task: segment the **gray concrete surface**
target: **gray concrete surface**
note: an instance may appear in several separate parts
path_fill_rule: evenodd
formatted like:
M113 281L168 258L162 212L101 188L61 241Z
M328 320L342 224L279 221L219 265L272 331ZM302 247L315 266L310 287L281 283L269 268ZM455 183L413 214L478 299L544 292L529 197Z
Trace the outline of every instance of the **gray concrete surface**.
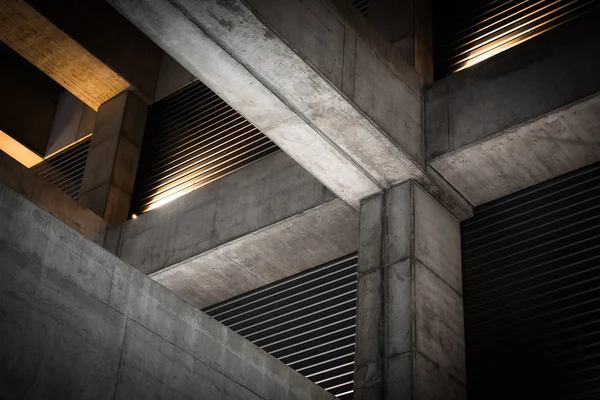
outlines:
M106 220L111 227L123 223L128 217L146 123L147 107L145 103L131 91L126 91L105 103L99 108L95 121L91 140L81 185L79 202Z
M88 135L92 133L96 116L96 112L68 91L63 91L60 95L54 116L45 154L46 157L59 151Z
M0 186L0 281L0 396L6 398L46 399L51 398L102 399L194 398L221 399L334 399L328 393L141 273L83 237L8 188Z
M322 41L325 47L311 48L313 40L301 48L293 40L299 36L281 32L287 25L278 20L277 11L284 12L277 3L251 2L251 6L269 23L281 23L274 30L267 25L243 2L237 0L228 2L213 1L197 2L182 0L173 3L162 0L108 0L111 4L164 50L266 134L281 148L343 200L358 209L359 200L406 179L415 178L460 218L468 217L472 210L466 209L424 173L422 136L420 130L422 115L421 80L414 70L402 62L400 56L389 43L379 37L363 18L345 2L306 3L292 2L285 10L285 18L293 18L293 26L299 29L304 23L307 29L323 24L336 31ZM311 7L325 7L332 12L327 21L315 21ZM355 43L354 56L339 48L339 42ZM330 45L337 46L335 63L325 62ZM346 74L338 71L343 58L348 60ZM350 82L345 90L343 76Z
M284 153L280 151L266 157L215 182L207 185L167 204L142 215L123 224L118 246L118 254L124 261L148 274L189 259L210 250L333 200L335 196L325 188L322 184ZM298 240L305 232L299 229L296 235L278 238L278 242ZM342 218L339 223L350 224Z
M355 399L466 399L460 232L459 222L412 180L364 201L361 206L357 316L357 334L355 368Z
M428 164L474 206L479 205L590 164L600 160L600 73L600 28L597 23L600 13L599 9L570 24L561 27L433 84L426 92L426 135Z
M154 101L157 101L173 93L196 80L194 76L164 51L162 54L160 67L156 85Z
M155 273L151 277L199 308L204 308L333 260L356 251L358 247L358 213L341 200L334 199L269 226L239 238Z
M103 244L107 227L103 219L88 209L82 206L58 188L38 176L33 172L0 150L0 183L13 190L62 222L91 240L101 245Z

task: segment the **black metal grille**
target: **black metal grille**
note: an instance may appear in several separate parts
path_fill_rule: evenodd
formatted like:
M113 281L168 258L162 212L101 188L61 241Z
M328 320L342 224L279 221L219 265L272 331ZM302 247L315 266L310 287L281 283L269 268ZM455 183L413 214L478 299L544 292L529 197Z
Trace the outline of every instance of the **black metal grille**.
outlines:
M132 212L137 214L148 211L222 177L277 150L277 146L267 137L202 83L197 81L150 106L148 116L147 124L132 204Z
M463 246L464 294L467 349L469 399L510 398L522 398L559 399L600 398L600 164L596 164L476 208L474 217L462 224Z
M91 136L88 137L32 167L31 170L41 177L57 187L76 200L79 198L81 185L91 139Z
M205 309L205 312L341 399L352 399L353 393L356 311L357 256L353 254L276 283Z
M465 0L449 1L437 0L434 9L434 37L436 45L436 74L438 78L468 67L493 56L498 53L553 29L585 13L600 4L599 0L542 0L534 1L512 0Z
M370 1L371 0L352 0L353 5L354 5L364 17L368 16L368 8Z

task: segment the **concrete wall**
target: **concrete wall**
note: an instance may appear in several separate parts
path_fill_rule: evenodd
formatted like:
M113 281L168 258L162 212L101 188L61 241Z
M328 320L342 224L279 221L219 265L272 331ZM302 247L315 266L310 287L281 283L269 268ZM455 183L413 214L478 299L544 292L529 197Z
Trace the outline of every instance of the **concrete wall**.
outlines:
M426 91L426 130L427 160L435 158L493 134L543 115L600 91L600 28L598 24L600 9L493 57L479 64L449 76L431 85Z
M194 76L170 56L167 53L163 52L156 87L154 101L157 101L173 93L196 80L198 79Z
M0 41L0 130L2 130L41 156L45 155L46 148L52 125L55 111L62 88L48 77Z
M124 223L121 228L117 254L124 261L145 273L149 274L187 259L326 202L335 198L324 186L284 153L280 151L275 153L217 181L192 192L163 206Z
M4 186L0 187L0 281L0 397L38 399L152 399L176 398L237 399L334 399L331 395L153 281L86 239Z
M72 94L65 90L60 94L53 120L52 127L49 137L45 155L47 156L56 152L92 133L96 116L96 112Z
M104 241L107 226L105 221L88 209L82 206L58 188L38 176L33 172L0 150L0 183L13 190L70 227L89 239L101 245Z
M409 66L398 51L371 26L349 1L341 0L320 1L316 0L305 1L295 0L280 2L264 0L249 0L248 4L305 59L351 100L414 159L421 163L423 158L423 142L421 132L422 99L421 95L422 79L413 67Z

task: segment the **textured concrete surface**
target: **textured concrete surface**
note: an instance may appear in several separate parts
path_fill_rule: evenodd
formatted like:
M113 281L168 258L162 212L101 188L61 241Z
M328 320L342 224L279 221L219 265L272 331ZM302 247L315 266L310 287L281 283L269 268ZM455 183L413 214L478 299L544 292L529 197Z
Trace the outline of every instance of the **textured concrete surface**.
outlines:
M115 226L127 220L136 176L146 122L147 108L146 104L131 91L127 91L105 103L100 107L95 120L91 141L81 185L79 202L93 211L106 220L110 226Z
M333 399L333 396L178 297L168 290L80 235L11 190L0 185L0 262L2 266L0 270L0 395L4 398L66 398L89 399L206 398L275 399Z
M590 164L600 160L599 122L600 108L600 28L597 23L600 13L598 9L570 24L566 25L435 83L426 90L426 135L428 164L474 206L479 205Z
M39 207L89 239L101 245L104 241L105 233L107 228L106 223L103 219L88 209L82 206L59 189L38 176L33 172L0 150L0 183L13 190Z
M355 399L466 399L465 380L464 331L462 298L460 230L459 222L413 180L390 189L382 196L374 196L361 203L360 230L355 387Z
M54 115L62 88L56 83L0 41L0 129L40 156L44 156L53 121Z
M46 0L25 0L53 24L72 38L132 85L132 90L149 105L153 102L162 50L103 0L54 0L50 2Z
M46 150L45 157L57 152L72 144L93 132L93 128L96 116L96 112L68 91L63 91L60 95L54 116Z
M203 308L293 275L353 252L358 248L358 215L355 210L339 199L335 199L215 248L151 275L152 278L199 308Z
M154 101L157 101L173 93L196 80L194 76L176 61L166 53L163 52L162 54L155 94Z
M201 3L183 0L173 3L162 0L109 0L111 4L164 50L266 134L281 148L343 200L358 209L359 200L412 177L416 179L457 215L465 219L472 210L465 210L422 170L422 138L419 134L422 112L421 81L417 73L401 61L400 55L373 30L348 4L340 2L323 3L330 10L336 10L331 22L342 25L348 21L343 40L354 41L356 56L340 54L354 70L341 75L352 82L354 94L341 88L322 71L333 66L313 64L311 58L315 53L322 55L321 49L303 52L293 46L294 38L269 27L241 1L206 1ZM313 3L293 2L297 9L292 16L298 28L304 22L308 28L319 24L311 20ZM257 0L250 6L267 10L282 8L273 3L265 4ZM342 38L337 31L331 40L339 43ZM364 24L364 32L355 28ZM354 103L345 96L353 96ZM385 92L379 91L385 85Z
M277 152L219 180L123 224L117 254L129 264L148 274L189 259L216 247L274 224L334 199L333 195L318 181L283 152ZM298 238L304 233L299 230L298 235L287 239ZM285 241L286 237L280 237L278 241Z
M88 105L95 110L103 103L127 88L130 84L74 40L59 29L29 5L23 0L5 0L0 3L0 37L2 41Z

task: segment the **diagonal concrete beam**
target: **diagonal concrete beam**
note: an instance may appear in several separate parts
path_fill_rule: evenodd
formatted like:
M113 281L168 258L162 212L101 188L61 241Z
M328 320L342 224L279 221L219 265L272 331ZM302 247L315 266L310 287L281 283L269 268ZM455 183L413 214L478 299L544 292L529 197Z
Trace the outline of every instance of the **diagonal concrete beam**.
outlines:
M366 116L330 82L292 49L290 45L251 11L246 4L239 0L219 1L107 0L112 5L170 55L190 71L267 135L281 148L343 200L357 209L360 200L391 186L412 178L417 180L460 219L470 216L470 206L465 202L459 202L426 174L419 163ZM421 113L421 94L417 91L410 103Z
M59 29L29 5L23 0L2 0L0 4L0 39L10 47L88 105L95 110L103 103L129 87L129 83L74 40Z

